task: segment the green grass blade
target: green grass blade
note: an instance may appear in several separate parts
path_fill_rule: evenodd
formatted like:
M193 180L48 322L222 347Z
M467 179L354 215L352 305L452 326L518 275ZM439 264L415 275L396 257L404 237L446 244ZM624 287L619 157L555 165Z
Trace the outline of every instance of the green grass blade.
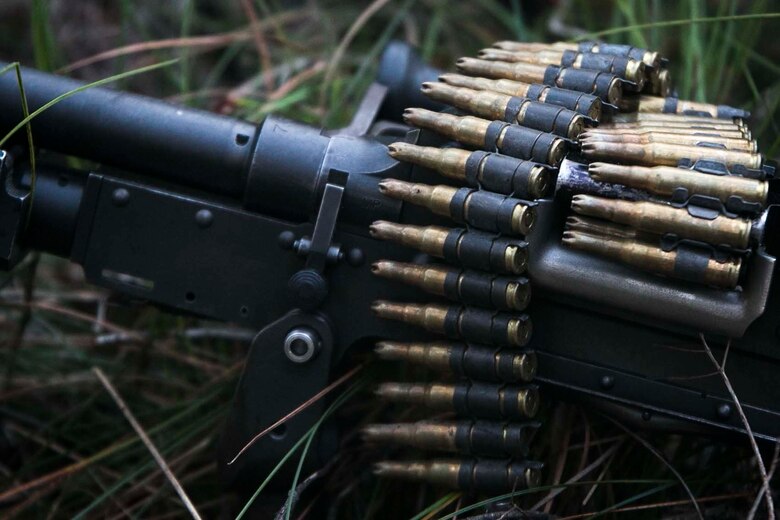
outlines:
M27 116L0 140L0 148L20 129L26 125L33 119L61 101L91 88L97 87L126 78L169 66L179 61L178 59L174 59L163 62L136 69L106 78L84 85L60 95L45 104Z

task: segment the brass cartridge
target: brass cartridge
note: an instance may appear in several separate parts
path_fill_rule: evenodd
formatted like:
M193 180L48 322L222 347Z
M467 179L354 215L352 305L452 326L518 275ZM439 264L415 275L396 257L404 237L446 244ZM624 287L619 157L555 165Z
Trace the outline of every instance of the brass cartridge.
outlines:
M424 82L421 91L430 98L459 108L478 116L493 120L500 120L574 139L585 129L585 118L577 112L555 105L543 103L526 98L514 97L487 91L456 87L439 82Z
M537 357L532 351L518 351L514 349L500 349L472 344L447 342L411 343L403 343L388 341L383 341L376 344L375 352L381 360L400 361L421 365L434 370L481 381L500 382L529 382L534 378L537 368Z
M471 268L506 274L522 274L526 269L528 257L527 243L523 241L460 228L451 229L434 226L423 227L399 224L386 221L376 221L370 227L371 236L383 240L389 240L437 257Z
M551 134L501 121L492 121L471 116L458 116L416 108L404 110L404 120L410 125L431 130L462 143L491 151L496 150L503 154L518 158L555 166L559 165L566 151L566 144L564 140Z
M482 187L487 190L504 194L513 194L522 199L533 199L545 197L552 185L551 176L549 169L537 163L522 160L503 155L479 151L470 151L454 148L423 147L402 142L390 144L388 149L391 156L399 160L413 163L436 171L447 177L463 181L473 187Z
M526 234L532 229L535 219L535 207L527 202L487 191L468 188L455 188L445 185L432 186L420 183L410 183L393 179L383 179L378 185L380 192L389 197L424 207L434 213L452 218L455 222L468 224L483 230L508 234Z
M689 214L686 208L676 208L665 204L641 201L634 202L616 199L609 199L587 195L575 195L572 200L572 209L577 213L588 216L606 219L617 223L629 225L640 230L660 234L672 233L681 237L717 245L723 244L742 249L747 247L750 239L751 221L740 218L730 218L720 214L712 219L697 218Z
M446 460L391 462L380 462L374 465L374 472L377 476L425 482L454 489L459 489L493 494L526 489L539 486L541 482L541 463L525 461L520 462L488 459L476 459L472 460Z
M753 153L757 152L757 145L755 141L742 138L725 138L717 136L695 136L656 132L644 134L628 134L611 131L587 131L580 135L580 142L606 142L640 144L661 143L689 146L715 145L729 150Z
M525 83L506 79L492 79L447 73L440 76L438 80L451 86L469 88L475 90L490 91L516 97L524 97L540 102L562 106L597 121L601 118L603 105L600 98L590 94L538 84Z
M688 146L662 143L637 144L602 142L587 142L582 144L582 151L585 157L592 161L597 160L612 162L620 162L652 166L659 165L676 166L680 160L687 159L694 161L701 159L707 159L724 163L728 168L737 165L742 165L748 168L760 168L763 161L761 154L738 151L727 150L705 146Z
M421 289L431 294L442 296L469 305L512 311L520 311L525 309L530 301L531 290L528 278L503 276L477 271L455 269L447 266L426 264L422 265L383 260L372 264L372 272L381 277L406 283Z
M466 381L453 384L381 383L376 390L376 394L383 399L391 402L411 404L418 404L431 409L454 412L459 414L488 419L500 419L523 420L531 418L537 413L539 406L538 388L534 385L502 385L487 383Z
M505 423L497 421L479 420L458 420L441 422L421 421L412 423L374 424L369 425L362 430L362 437L367 442L400 444L420 449L462 453L466 455L498 457L525 457L528 453L528 446L540 424L534 421Z
M527 314L510 314L476 308L433 304L423 304L400 303L377 300L372 305L372 309L378 317L395 320L420 327L430 332L442 334L450 338L495 345L519 347L525 346L531 338L532 324Z
M563 42L547 43L531 43L507 41L502 41L492 44L496 48L511 51L527 51L560 50L571 50L586 53L599 53L626 57L641 61L648 67L658 68L661 63L661 58L658 52L626 45L605 43L603 42L591 41L576 43Z
M732 289L737 286L741 267L741 259L737 257L731 258L724 262L709 259L698 265L699 269L694 272L690 272L691 263L683 261L681 266L678 250L665 251L654 245L646 242L623 239L615 237L594 236L580 231L564 231L563 243L572 248L600 255L620 261L632 266L658 274L684 279L722 288Z
M589 173L593 179L602 182L615 183L644 190L661 196L670 196L680 187L685 188L691 195L696 194L714 197L725 203L730 197L737 196L747 202L757 202L763 207L766 203L768 192L768 182L734 175L710 175L683 168L660 166L653 167L627 166L597 162L589 165Z
M524 63L512 63L482 60L471 58L461 58L456 63L458 69L470 75L494 78L501 78L530 83L542 83L546 85L583 92L596 95L604 101L616 106L622 96L622 84L620 78L611 73L565 67L537 65Z
M673 97L667 97L647 95L640 95L636 96L625 96L621 101L619 108L624 111L646 113L662 113L686 115L692 115L709 114L712 118L731 119L736 118L745 119L751 116L749 112L726 105L717 105L680 99Z
M643 62L626 57L595 53L583 53L572 50L554 49L531 51L509 51L493 48L481 50L478 54L478 58L491 61L500 61L512 63L525 63L541 65L554 65L573 68L594 70L611 73L634 84L633 88L640 91L643 87L646 79L646 67Z

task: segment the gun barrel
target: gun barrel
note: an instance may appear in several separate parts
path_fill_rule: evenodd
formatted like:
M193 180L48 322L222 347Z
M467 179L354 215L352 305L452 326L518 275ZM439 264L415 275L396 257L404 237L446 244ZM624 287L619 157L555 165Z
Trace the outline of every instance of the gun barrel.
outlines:
M245 186L247 174L259 128L248 122L186 107L178 106L155 99L105 88L90 88L55 104L32 121L35 145L65 154L77 156L120 168L150 175L228 196L241 197ZM22 75L30 111L34 111L58 96L84 85L78 81L25 68ZM18 82L14 74L0 75L0 132L6 133L23 119Z

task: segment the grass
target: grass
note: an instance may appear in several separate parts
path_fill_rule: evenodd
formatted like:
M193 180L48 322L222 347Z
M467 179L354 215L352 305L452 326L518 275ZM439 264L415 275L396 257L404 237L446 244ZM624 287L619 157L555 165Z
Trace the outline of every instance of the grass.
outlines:
M448 3L431 0L392 0L358 26L348 46L340 43L368 4L330 0L287 9L281 1L255 0L252 5L258 18L268 25L262 36L270 50L271 68L263 68L252 34L229 36L248 27L240 2L194 1L151 3L119 2L101 7L85 0L62 3L35 0L29 4L12 1L0 8L0 57L54 71L82 58L133 43L206 35L225 35L215 45L144 49L77 69L71 73L90 82L177 58L179 64L149 74L121 76L119 86L256 121L273 112L309 123L333 127L345 124L376 68L376 58L387 40L397 37L419 44L425 57L442 68L498 39L542 40L593 37L657 47L670 58L680 97L732 104L753 111L752 127L763 152L771 157L780 153L779 105L780 101L780 48L774 38L780 24L771 2L635 1L563 1L553 10L517 0ZM31 518L167 518L187 515L179 499L89 369L98 365L113 381L204 517L214 517L226 506L216 484L213 446L238 377L247 345L241 340L193 339L195 331L219 326L140 305L85 285L79 272L65 262L45 256L37 264L32 257L13 272L0 291L4 378L0 383L0 510L4 517ZM544 410L545 425L534 448L547 467L545 489L504 498L525 506L538 502L550 488L564 489L551 503L551 510L564 517L587 511L617 516L615 511L642 504L656 507L627 513L633 518L692 511L686 492L659 458L602 417L565 404ZM317 492L303 494L290 518L307 511L339 519L452 517L480 513L488 503L426 487L373 479L367 469L374 458L348 430L339 463ZM749 446L736 447L701 438L655 435L646 438L684 478L707 516L740 516L750 507L759 483ZM395 417L366 397L347 401L344 393L332 413L351 425ZM22 342L13 357L10 350L27 302L46 303L30 307ZM587 476L570 484L564 483L612 448L611 454ZM139 331L144 335L131 341L118 340L116 330ZM546 30L551 19L567 32L556 36ZM550 480L560 460L561 481ZM338 64L330 60L341 44ZM272 476L258 475L258 486Z

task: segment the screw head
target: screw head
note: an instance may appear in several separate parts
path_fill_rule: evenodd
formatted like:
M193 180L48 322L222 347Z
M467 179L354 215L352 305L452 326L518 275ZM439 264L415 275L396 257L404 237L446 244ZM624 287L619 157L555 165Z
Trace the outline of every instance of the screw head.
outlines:
M295 234L291 231L284 231L279 234L278 239L278 243L281 248L287 250L292 249L296 240Z
M354 267L358 267L363 264L365 258L365 254L361 249L357 248L351 248L348 252L346 257L347 261L350 265Z
M607 390L611 389L614 385L614 377L610 375L603 375L600 381L600 384L603 389Z
M651 413L648 411L644 411L642 414L642 419L645 421L650 421L650 420L652 417Z
M284 350L285 354L290 361L301 364L310 361L318 351L320 344L319 338L315 332L307 328L300 327L292 330L287 335L284 342Z
M128 190L124 188L118 188L113 191L111 198L114 205L120 207L126 206L130 198L130 194Z
M720 419L725 420L731 416L732 412L732 408L730 404L726 403L721 403L717 408L717 414Z
M213 221L213 214L210 210L206 209L200 209L196 214L195 219L198 226L202 228L206 228L210 226Z

